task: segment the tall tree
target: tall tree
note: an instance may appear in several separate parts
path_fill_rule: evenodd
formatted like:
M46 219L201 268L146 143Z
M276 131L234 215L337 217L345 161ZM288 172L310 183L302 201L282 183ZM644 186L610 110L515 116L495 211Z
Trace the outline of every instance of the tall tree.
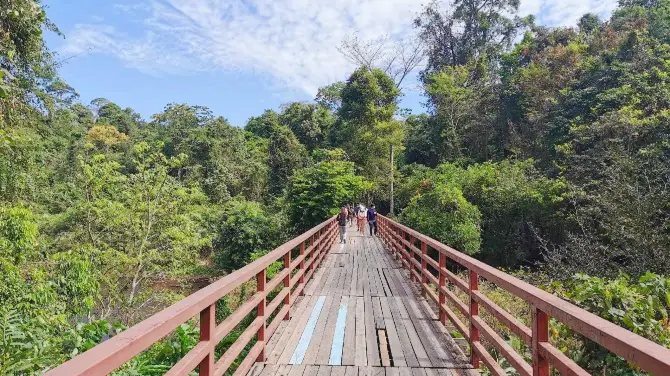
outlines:
M310 151L319 148L323 148L327 146L327 138L330 130L335 120L333 114L328 108L315 104L300 102L293 102L282 106L282 111L279 116L279 123L291 129L301 143Z
M494 62L503 50L511 45L520 26L532 19L522 20L518 18L510 18L508 14L515 15L519 6L519 0L454 0L448 11L444 12L440 9L438 1L434 1L426 6L420 16L416 18L414 22L426 47L428 59L426 69L421 73L424 77L432 73L439 72L443 67L450 66L464 65L473 60L482 60L488 63Z

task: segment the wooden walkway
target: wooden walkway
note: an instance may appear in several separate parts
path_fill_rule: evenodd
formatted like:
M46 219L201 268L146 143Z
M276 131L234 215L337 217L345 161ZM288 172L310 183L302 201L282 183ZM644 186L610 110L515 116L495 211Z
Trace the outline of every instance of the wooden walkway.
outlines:
M306 287L304 296L298 297L292 307L290 321L283 321L268 343L266 363L257 363L250 372L250 376L460 376L480 375L470 364L426 300L418 294L418 288L409 281L407 274L384 247L378 238L360 234L352 227L348 227L347 245L335 243L314 277Z

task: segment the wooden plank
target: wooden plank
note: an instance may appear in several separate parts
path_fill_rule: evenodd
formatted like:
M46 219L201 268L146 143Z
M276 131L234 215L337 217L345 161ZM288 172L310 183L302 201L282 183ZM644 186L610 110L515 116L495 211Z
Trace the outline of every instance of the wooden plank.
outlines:
M424 368L412 368L412 376L427 376L426 371Z
M393 302L399 313L410 341L411 345L420 367L431 367L432 363L422 343L418 333L405 308L401 297L394 297Z
M319 367L314 365L305 365L305 369L303 373L303 376L317 376L318 371Z
M297 323L298 319L294 317L294 318L290 320L285 330L281 333L281 337L274 348L272 352L267 358L266 363L271 364L277 364L278 361L287 343L289 338L293 335L294 331L298 330L302 331L302 328L297 328ZM298 312L303 312L306 306L312 299L303 299L297 309ZM273 337L279 335L276 332Z
M335 331L335 327L342 297L337 294L333 299L333 303L330 308L330 310L326 324L324 328L323 334L320 339L319 349L314 364L324 365L328 365Z
M377 330L378 335L380 352L381 364L384 367L391 367L391 362L390 355L388 349L388 343L386 334L385 330L379 329L381 330Z
M331 369L331 375L329 376L345 376L346 368L348 367L340 366L332 366Z
M316 303L309 315L309 319L304 327L303 331L293 353L289 361L289 364L302 364L305 356L313 337L319 317L322 311L326 298L325 296L321 296L317 297L313 297L316 299Z
M359 296L356 300L356 340L355 363L356 366L367 366L366 336L366 332L364 312L364 298Z
M349 297L348 303L347 314L345 329L344 345L342 359L342 365L351 366L355 365L356 341L356 320L357 298L353 297Z
M304 365L293 365L290 370L288 374L288 376L302 376L305 370L306 366Z
M263 369L260 374L260 376L274 376L277 372L280 366L275 364L267 364Z
M289 338L288 338L284 349L277 361L278 364L288 364L294 352L313 310L316 304L318 298L314 296L308 298L308 304L299 312L301 313L299 317L295 317L291 320L298 320L294 331Z
M394 366L407 366L405 356L396 327L395 327L387 300L388 298L385 297L380 299L380 301L386 325L386 332L388 339L389 345Z
M393 322L399 337L406 363L408 367L418 367L419 363L406 329L405 326L405 322L400 315L399 311L395 303L395 299L391 298L386 298L385 301L388 305L391 311L393 318Z
M347 366L346 369L345 376L358 376L358 367L352 366Z
M395 367L389 367L385 368L385 372L386 370L385 376L399 376L399 368Z
M380 299L379 297L372 297L372 301L373 313L375 325L375 329L379 330L380 329L386 329L385 324L383 313L381 308Z
M360 366L362 367L358 367L358 376L372 376L372 370L373 368L369 366Z
M261 373L264 367L264 364L262 363L255 363L252 367L247 374L247 376L259 376Z
M362 281L361 283L363 291L363 296L369 296L371 295L370 288L370 283L368 274L368 270L367 266L363 263L363 265L361 265L361 271Z
M377 344L376 332L374 323L374 319L372 314L372 301L370 295L364 298L365 312L367 313L364 315L365 319L366 342L367 358L367 364L371 366L377 366L381 365L380 360L379 350Z
M271 337L266 347L266 354L271 354L274 349L276 345L279 341L281 337L281 335L286 329L290 321L281 321L277 328L275 332Z
M377 272L379 276L382 288L383 291L385 296L392 296L393 294L385 275L384 270L388 270L389 269L377 268Z
M444 366L444 363L437 352L432 343L428 338L431 334L431 328L425 324L430 320L420 319L421 315L419 311L417 303L414 299L409 299L404 301L403 301L416 331L423 346L426 351L433 368L434 367Z
M318 352L319 348L320 340L323 336L324 329L330 312L330 309L333 304L334 297L328 296L322 309L317 322L312 339L307 350L304 357L303 364L316 364L315 362Z
M412 376L412 368L408 367L400 367L398 372L399 376Z
M332 367L330 366L328 366L320 365L317 374L317 376L330 376Z
M288 376L292 366L288 365L280 365L278 370L276 374L276 376Z
M344 341L349 300L349 296L343 296L338 311L335 327L328 363L330 365L342 365L342 359L344 347Z
M385 376L385 368L381 367L372 367L371 374L369 375L374 376Z
M393 273L394 269L390 269L386 268L388 269L382 269L382 272L388 288L390 293L386 295L391 296L400 296L400 292L401 292L396 285L394 280L395 274Z

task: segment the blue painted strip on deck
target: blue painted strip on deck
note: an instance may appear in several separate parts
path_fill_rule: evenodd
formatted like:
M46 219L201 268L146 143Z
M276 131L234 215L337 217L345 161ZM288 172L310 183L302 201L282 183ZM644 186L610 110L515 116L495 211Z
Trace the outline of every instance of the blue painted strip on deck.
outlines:
M298 344L289 362L292 365L298 365L302 363L316 326L318 318L324 305L326 297L324 296L320 296L317 301L311 313L306 327L301 336Z
M341 365L343 349L345 328L347 312L347 303L343 302L340 306L338 313L335 329L334 337L331 349L330 357L328 365Z

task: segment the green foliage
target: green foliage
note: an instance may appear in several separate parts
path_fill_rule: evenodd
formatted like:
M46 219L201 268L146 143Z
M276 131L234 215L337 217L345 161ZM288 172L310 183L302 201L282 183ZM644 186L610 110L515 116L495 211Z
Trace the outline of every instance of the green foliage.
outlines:
M238 269L250 262L255 255L263 254L273 249L287 239L286 225L280 216L272 213L259 203L250 201L229 201L223 208L221 218L218 222L217 236L214 245L214 262L217 267L228 272Z
M400 217L401 222L418 231L434 238L468 254L473 255L480 251L480 233L481 213L477 208L466 200L460 188L455 184L447 181L431 182L426 181L422 183L419 193L411 199L410 203L403 211Z
M19 207L4 206L0 208L0 257L14 260L14 262L24 261L36 248L38 231L35 217L29 208Z
M408 165L404 170L405 175L399 185L399 207L407 206L399 218L408 225L437 238L446 241L451 245L472 254L479 252L479 257L488 263L501 266L516 266L523 263L531 263L541 259L542 244L537 241L537 235L558 241L561 234L561 218L555 213L562 207L564 184L562 180L545 178L533 168L533 160L523 162L509 162L475 164L463 169L453 164L443 164L432 170Z
M327 139L331 128L335 120L331 111L326 107L314 104L299 102L294 102L284 106L279 118L280 124L287 126L295 135L298 140L302 144L310 151L327 146Z
M668 311L670 307L670 279L648 272L637 281L632 280L624 274L614 279L603 279L580 274L562 288L564 296L581 307L603 318L670 349L670 325L668 319ZM567 353L589 372L595 375L608 369L608 374L619 375L642 375L646 374L616 355L589 341L577 336L579 340L575 342L572 332L567 327L553 323L555 328L553 335L558 343L558 348Z
M343 204L354 199L370 188L371 184L362 177L355 175L354 163L335 160L331 161L327 160L319 162L314 166L298 170L291 179L287 190L286 199L288 215L292 223L297 227L297 231L303 231L316 225L331 216L335 215Z

